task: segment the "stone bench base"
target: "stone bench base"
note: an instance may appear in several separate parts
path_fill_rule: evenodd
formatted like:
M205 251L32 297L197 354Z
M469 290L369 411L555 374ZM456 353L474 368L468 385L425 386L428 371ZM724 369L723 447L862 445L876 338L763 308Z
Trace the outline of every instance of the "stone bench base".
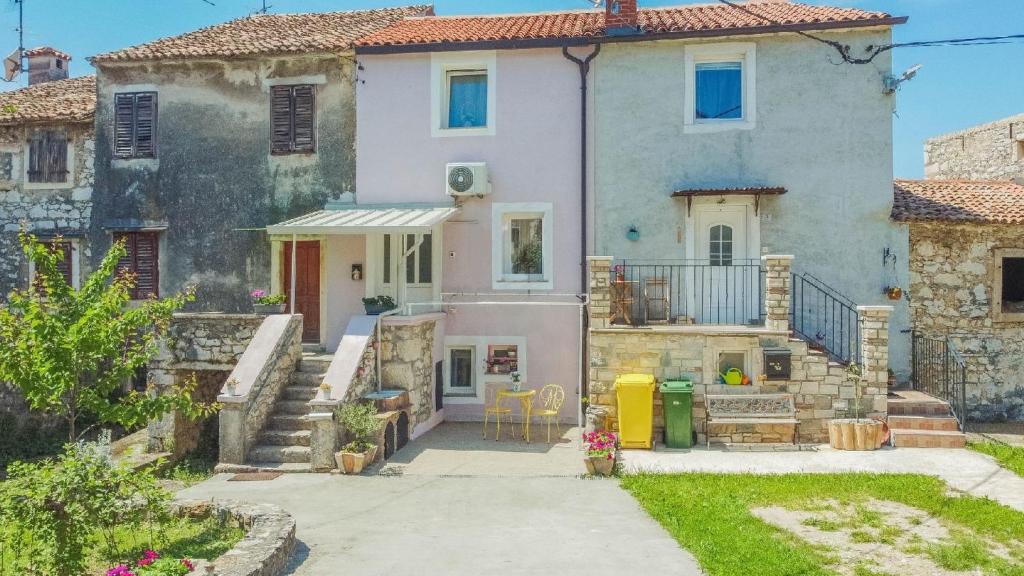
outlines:
M796 427L796 422L776 423L767 422L759 423L738 423L720 422L713 419L707 422L708 428L708 443L795 443Z

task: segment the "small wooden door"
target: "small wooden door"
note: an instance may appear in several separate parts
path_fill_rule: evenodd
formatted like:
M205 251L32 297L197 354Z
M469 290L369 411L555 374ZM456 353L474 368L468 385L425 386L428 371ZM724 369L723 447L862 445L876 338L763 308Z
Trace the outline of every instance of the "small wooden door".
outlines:
M320 339L320 241L298 241L296 248L296 268L295 287L296 291L295 312L303 315L303 342L318 343ZM283 242L283 250L282 283L289 312L291 303L291 267L292 247L291 242Z

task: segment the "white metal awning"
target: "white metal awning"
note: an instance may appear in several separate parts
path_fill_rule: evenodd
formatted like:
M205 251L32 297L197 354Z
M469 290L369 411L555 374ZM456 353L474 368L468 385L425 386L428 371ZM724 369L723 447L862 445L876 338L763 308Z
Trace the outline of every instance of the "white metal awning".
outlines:
M450 205L354 205L348 206L334 206L277 224L266 227L269 235L291 235L295 234L324 235L356 235L372 233L390 233L425 234L431 232L432 227L445 221L458 211L457 207Z

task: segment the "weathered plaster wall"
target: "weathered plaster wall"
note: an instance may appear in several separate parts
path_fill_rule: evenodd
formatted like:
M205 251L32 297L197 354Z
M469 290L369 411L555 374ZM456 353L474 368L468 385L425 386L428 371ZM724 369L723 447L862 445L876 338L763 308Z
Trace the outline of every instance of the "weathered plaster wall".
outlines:
M967 385L968 417L973 420L1024 420L1024 322L996 322L993 308L994 250L998 248L1024 248L1024 226L921 223L909 224L911 246L909 299L914 328L924 334L935 337L950 336L964 356L968 366Z
M666 259L697 258L685 252L686 201L669 197L673 191L684 188L751 186L783 186L789 191L783 196L761 198L760 212L761 249L768 253L796 255L795 270L809 272L861 305L886 304L883 287L906 280L883 264L883 251L889 249L897 258L897 271L907 263L906 234L889 221L892 201L892 123L893 97L882 95L882 77L891 71L891 59L883 54L870 65L836 65L837 56L832 48L794 35L768 35L710 41L667 41L604 45L593 70L594 113L594 201L591 205L596 229L593 253L617 258ZM684 98L689 89L683 68L687 46L733 41L756 43L756 124L753 129L708 133L684 133ZM893 368L905 377L909 369L909 339L898 332L908 324L905 302L894 312ZM858 49L891 41L888 29L825 34ZM625 232L634 223L640 230L639 241L627 241Z
M17 241L17 233L24 227L41 237L60 235L79 240L78 249L72 257L77 258L83 278L89 272L90 248L84 237L88 230L92 211L94 140L92 127L88 125L47 126L0 126L0 301L14 288L26 288L28 280L28 265ZM27 185L26 171L27 155L27 142L33 129L66 128L69 139L69 161L73 162L69 182L45 187L41 184Z
M925 144L925 174L927 178L946 179L1001 179L1024 178L1024 114L928 139Z
M156 62L126 65L102 64L98 72L95 221L91 235L97 246L109 246L110 236L105 227L125 218L167 224L167 230L161 235L160 286L162 293L175 291L190 283L198 284L197 301L191 306L196 310L233 312L250 310L249 288L270 286L270 245L264 232L255 229L322 208L325 202L354 187L354 70L350 59L336 55L310 55L300 57L221 61ZM272 83L316 83L317 150L315 154L270 155L269 88ZM113 95L118 91L155 90L158 94L157 159L119 160L112 158Z

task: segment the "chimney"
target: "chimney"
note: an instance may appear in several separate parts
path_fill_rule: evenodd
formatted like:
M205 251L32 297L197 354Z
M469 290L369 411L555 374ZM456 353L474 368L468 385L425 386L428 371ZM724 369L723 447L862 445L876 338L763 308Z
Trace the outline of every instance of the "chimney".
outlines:
M69 77L69 63L72 56L50 47L40 47L26 50L24 54L28 59L28 84L33 85L46 82L65 79Z
M605 17L605 31L607 35L627 35L639 33L637 13L637 0L606 0Z

